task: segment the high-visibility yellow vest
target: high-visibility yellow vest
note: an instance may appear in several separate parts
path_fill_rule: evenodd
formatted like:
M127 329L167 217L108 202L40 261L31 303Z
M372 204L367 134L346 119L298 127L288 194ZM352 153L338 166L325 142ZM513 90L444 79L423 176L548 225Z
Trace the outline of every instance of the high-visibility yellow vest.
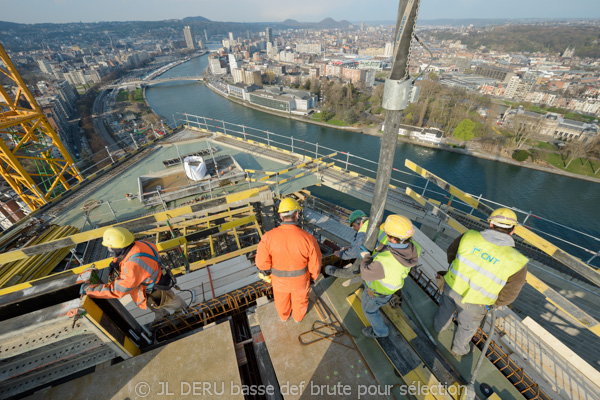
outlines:
M367 286L376 292L383 295L390 295L401 289L403 287L404 281L411 269L402 265L388 249L377 254L374 258L373 262L377 261L381 263L384 269L385 278L375 281L366 281ZM421 246L411 239L411 241L417 249L418 256L420 256L421 250Z
M365 220L367 221L364 221L361 227L358 231L357 233L361 233L361 232L366 234L369 222L369 220Z
M387 245L388 243L388 238L386 233L381 229L379 231L378 237L378 241L376 247L377 248L380 244ZM368 228L369 220L368 220L363 223L363 224L357 233L361 233L362 232L366 234ZM372 253L375 254L375 252Z
M387 245L389 241L388 238L387 234L381 229L379 230L378 241L376 247L376 248L380 246L381 245Z
M526 265L528 259L512 247L508 246L498 246L488 242L476 231L468 230L461 239L457 255L445 277L445 281L451 288L462 296L462 303L490 305L495 303L501 290L505 285L508 278L516 273Z

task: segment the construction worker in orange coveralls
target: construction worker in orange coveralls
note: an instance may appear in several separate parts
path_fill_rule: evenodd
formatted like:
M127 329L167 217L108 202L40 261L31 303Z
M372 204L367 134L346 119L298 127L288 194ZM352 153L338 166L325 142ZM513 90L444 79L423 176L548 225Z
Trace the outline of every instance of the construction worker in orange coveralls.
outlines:
M134 240L134 235L127 229L120 227L111 227L104 232L102 244L108 248L116 256L111 265L111 271L115 274L108 284L96 284L84 283L80 289L80 294L85 294L90 297L95 298L110 299L121 298L129 294L136 305L140 308L145 310L149 307L155 314L155 318L159 319L186 307L185 302L170 288L174 283L167 274L162 274L159 254L155 244L148 242Z
M271 273L275 306L281 320L286 322L291 314L295 322L301 322L308 309L308 300L311 280L316 280L320 273L322 255L318 244L314 236L303 230L297 224L301 207L294 198L286 198L281 201L278 211L282 220L282 224L266 233L262 238L258 246L255 260L258 268L263 271L270 271Z

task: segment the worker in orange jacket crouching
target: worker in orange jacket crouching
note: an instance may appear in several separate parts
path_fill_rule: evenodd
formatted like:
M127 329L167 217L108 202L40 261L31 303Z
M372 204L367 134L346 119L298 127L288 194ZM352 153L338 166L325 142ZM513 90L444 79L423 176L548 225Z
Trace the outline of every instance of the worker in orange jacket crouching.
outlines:
M302 321L308 309L308 299L311 280L315 280L320 275L322 254L316 239L309 233L303 230L297 225L301 208L297 201L292 198L286 198L281 201L278 211L282 220L282 224L266 233L262 238L258 246L255 260L258 268L263 271L270 271L272 279L274 302L281 321L287 321L291 314L296 323Z
M159 319L186 307L185 303L171 288L175 283L171 274L163 273L157 248L154 244L146 241L135 241L132 233L127 229L120 227L108 228L104 233L102 244L114 254L115 258L111 264L111 276L107 284L94 284L86 283L81 286L80 293L90 297L107 299L116 298L121 298L129 294L136 305L142 309L150 308L155 314L155 318Z

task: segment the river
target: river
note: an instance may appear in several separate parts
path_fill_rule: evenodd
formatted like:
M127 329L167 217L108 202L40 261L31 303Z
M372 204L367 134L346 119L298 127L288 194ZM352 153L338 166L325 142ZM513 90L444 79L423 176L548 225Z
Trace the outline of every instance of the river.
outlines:
M600 184L441 150L431 149L400 142L397 146L394 167L405 171L403 159L407 158L465 191L476 196L481 195L487 199L526 211L555 222L550 223L530 217L527 224L596 252L600 248L600 209ZM202 83L170 82L149 87L146 92L148 102L155 112L166 119L177 118L177 113L187 113L244 125L304 140L377 161L379 156L380 138L328 127L323 127L268 114L236 104L214 93ZM202 56L191 60L166 72L160 77L201 75L208 63L208 56ZM325 188L309 188L312 192L326 199L351 208L359 207L368 212L370 208L367 204L341 196L335 191ZM558 243L560 247L587 261L592 255L575 247ZM423 180L407 175L394 175L400 179L423 186ZM557 224L568 226L593 237L577 234ZM592 264L600 266L600 259L596 258ZM523 221L524 215L519 213L519 220Z

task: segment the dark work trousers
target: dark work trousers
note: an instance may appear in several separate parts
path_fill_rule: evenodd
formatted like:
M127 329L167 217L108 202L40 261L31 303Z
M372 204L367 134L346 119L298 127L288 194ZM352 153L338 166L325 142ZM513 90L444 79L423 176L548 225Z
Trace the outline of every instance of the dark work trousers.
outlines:
M458 356L466 355L471 352L470 342L477 330L486 314L486 309L485 305L469 304L462 303L462 296L447 285L446 284L439 307L434 318L434 330L439 333L448 328L452 320L453 312L458 311L457 321L458 325L455 334L451 351Z

